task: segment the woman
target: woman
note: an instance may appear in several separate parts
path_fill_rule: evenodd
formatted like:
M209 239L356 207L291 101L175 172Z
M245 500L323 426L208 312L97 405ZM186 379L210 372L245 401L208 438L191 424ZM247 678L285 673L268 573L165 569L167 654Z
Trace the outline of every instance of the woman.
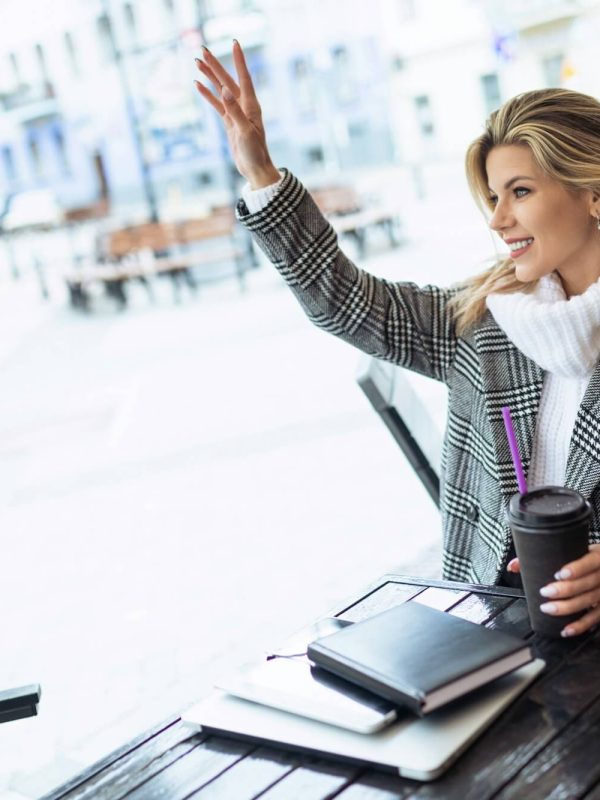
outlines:
M336 235L298 180L286 170L278 171L270 159L259 105L241 47L234 40L233 55L238 84L206 48L196 65L217 93L196 81L198 91L222 117L238 170L248 181L236 214L281 273L314 323L369 353L445 382L449 389L449 411L443 458L442 509L445 578L481 583L513 583L519 570L505 518L506 503L517 489L500 408L510 406L530 485L565 484L580 491L593 505L589 554L563 567L543 591L542 611L560 616L581 611L583 616L563 629L563 636L579 635L600 621L600 223L600 103L590 97L555 88L519 95L490 116L484 133L469 147L466 160L467 177L476 201L491 213L490 224L512 251L510 257L461 286L450 289L385 281L358 269L338 248Z

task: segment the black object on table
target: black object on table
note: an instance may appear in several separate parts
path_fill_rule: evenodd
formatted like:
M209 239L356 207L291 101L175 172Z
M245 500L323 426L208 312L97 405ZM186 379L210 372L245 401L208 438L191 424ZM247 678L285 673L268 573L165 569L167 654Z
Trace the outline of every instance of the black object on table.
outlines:
M403 602L421 602L470 621L519 636L532 644L535 655L546 660L547 669L482 735L439 780L426 784L355 766L190 731L176 715L148 731L47 796L44 800L79 800L94 798L137 800L199 798L290 800L321 800L334 797L343 800L442 800L535 800L548 797L600 799L600 761L597 750L600 739L600 632L597 628L581 637L563 640L544 639L532 634L523 593L517 589L483 586L389 575L327 614L354 622Z
M37 715L37 709L41 694L41 690L39 684L34 684L8 690L0 691L0 723L6 722Z

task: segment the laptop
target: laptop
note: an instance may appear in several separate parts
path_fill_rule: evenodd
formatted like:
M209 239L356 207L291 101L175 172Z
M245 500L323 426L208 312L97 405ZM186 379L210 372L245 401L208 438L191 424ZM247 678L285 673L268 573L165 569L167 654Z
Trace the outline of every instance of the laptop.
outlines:
M372 767L422 781L433 780L444 772L469 745L544 669L544 662L538 659L446 706L422 718L377 698L370 698L332 683L323 683L316 674L306 655L308 643L352 623L339 618L326 617L296 632L258 664L243 667L220 680L218 690L182 714L182 721L197 729L269 745Z
M459 700L431 713L428 717L405 716L376 733L362 734L236 697L223 691L213 692L208 698L189 709L181 716L184 723L209 734L213 733L284 749L337 760L394 773L400 776L421 781L434 780L446 771L467 748L525 689L544 669L544 661L537 659L532 662Z

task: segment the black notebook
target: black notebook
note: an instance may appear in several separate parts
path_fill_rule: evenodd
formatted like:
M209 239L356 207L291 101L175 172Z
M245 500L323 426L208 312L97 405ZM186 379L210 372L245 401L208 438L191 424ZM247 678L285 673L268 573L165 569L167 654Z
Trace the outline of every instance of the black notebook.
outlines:
M316 664L399 705L407 706L421 716L533 660L530 647L516 637L469 622L413 601L409 601L315 641L308 646L308 658Z

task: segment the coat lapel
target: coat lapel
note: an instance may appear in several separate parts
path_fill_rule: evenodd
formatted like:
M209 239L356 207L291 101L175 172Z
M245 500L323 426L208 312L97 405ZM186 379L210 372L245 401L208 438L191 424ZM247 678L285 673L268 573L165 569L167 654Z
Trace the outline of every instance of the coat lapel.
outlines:
M587 500L600 481L600 362L593 373L579 408L574 425L567 462L565 484L571 488L577 489Z
M487 412L495 453L500 489L506 501L518 490L514 467L512 462L501 411L503 406L509 406L525 474L527 476L531 460L535 429L543 382L543 371L538 365L518 350L496 323L489 311L474 334L479 358Z

